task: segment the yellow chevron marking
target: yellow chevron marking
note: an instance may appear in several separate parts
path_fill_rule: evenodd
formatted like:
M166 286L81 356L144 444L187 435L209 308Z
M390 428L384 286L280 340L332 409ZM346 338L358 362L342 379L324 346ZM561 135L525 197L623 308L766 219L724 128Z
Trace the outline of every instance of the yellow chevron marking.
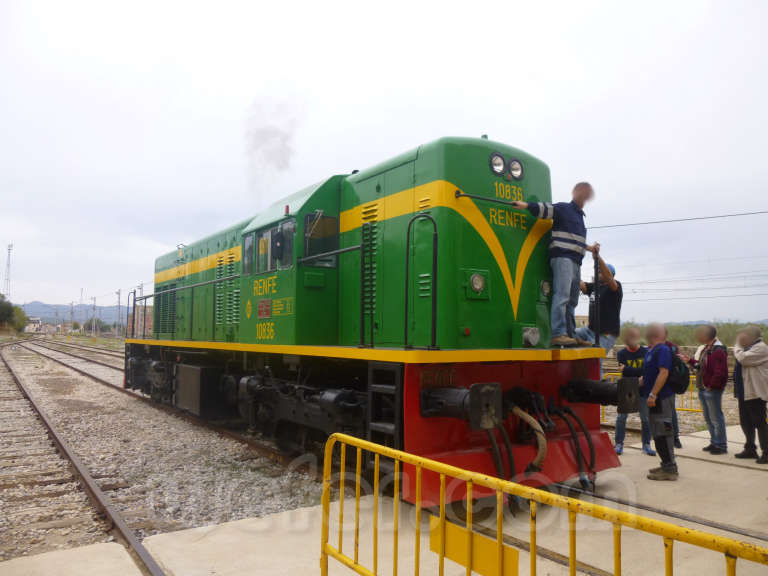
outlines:
M504 280L514 315L516 318L525 271L533 251L538 242L551 229L552 221L537 219L525 239L518 255L515 267L515 276L513 280L505 252L493 229L473 200L469 198L456 198L455 193L458 188L453 184L444 180L436 180L425 184L398 192L382 198L379 202L383 204L381 221L418 212L418 205L427 203L431 206L439 206L449 208L461 215L475 230L487 245L497 264ZM363 210L369 204L362 204L340 213L340 231L344 233L360 227L363 221Z

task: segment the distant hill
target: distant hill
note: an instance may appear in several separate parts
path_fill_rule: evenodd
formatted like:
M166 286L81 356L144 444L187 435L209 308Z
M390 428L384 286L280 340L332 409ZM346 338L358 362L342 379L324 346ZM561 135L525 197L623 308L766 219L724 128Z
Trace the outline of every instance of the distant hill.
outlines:
M33 301L20 306L28 317L39 317L44 323L69 322L71 310L70 305L66 304L49 304L37 301ZM118 309L116 305L111 306L96 306L96 317L108 324L112 324L116 322L118 318ZM86 304L78 305L73 306L74 317L74 321L81 323L91 318L93 314L93 306ZM125 323L125 307L123 306L121 310L122 321Z

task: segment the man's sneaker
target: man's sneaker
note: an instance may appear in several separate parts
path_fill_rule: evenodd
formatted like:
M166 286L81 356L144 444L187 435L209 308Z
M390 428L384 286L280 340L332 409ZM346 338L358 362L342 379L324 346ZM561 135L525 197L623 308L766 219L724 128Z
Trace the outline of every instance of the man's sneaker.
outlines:
M768 453L763 453L756 461L756 463L761 464L768 464Z
M589 341L581 339L582 338L576 338L577 345L581 347L590 347L594 345L594 342Z
M615 451L617 455L621 455L623 452L623 443L616 443L615 446Z
M678 449L682 449L682 444L679 438L675 438L674 441L674 447Z
M750 449L744 449L743 451L735 454L734 457L738 459L760 459L756 449L748 450Z
M646 454L650 456L656 456L656 451L652 449L650 444L643 444L642 451Z
M710 454L715 455L720 455L727 454L727 449L716 447L712 447L709 451Z
M702 448L703 451L710 452L716 447L711 444Z
M651 480L662 481L676 481L678 478L678 472L675 470L660 468L662 469L650 471L646 477Z
M649 474L655 473L659 472L663 470L663 467L657 467L649 470Z
M570 337L566 335L562 335L551 339L550 344L551 347L573 347L578 345L578 343L575 339Z

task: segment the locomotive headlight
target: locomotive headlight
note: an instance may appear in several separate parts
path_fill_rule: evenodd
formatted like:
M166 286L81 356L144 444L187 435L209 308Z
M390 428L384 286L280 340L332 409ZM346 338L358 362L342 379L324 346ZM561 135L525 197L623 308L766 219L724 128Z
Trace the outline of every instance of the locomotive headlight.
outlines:
M512 177L518 180L522 178L523 173L523 169L522 165L519 160L515 159L511 159L509 165L509 171Z
M546 280L541 282L541 292L543 296L547 297L550 295L551 291L551 284L547 281Z
M473 273L470 278L470 285L473 291L477 293L481 293L485 288L485 279L483 275L478 273Z
M504 173L505 167L505 159L499 154L495 153L490 156L490 166L492 170L495 174L500 175Z

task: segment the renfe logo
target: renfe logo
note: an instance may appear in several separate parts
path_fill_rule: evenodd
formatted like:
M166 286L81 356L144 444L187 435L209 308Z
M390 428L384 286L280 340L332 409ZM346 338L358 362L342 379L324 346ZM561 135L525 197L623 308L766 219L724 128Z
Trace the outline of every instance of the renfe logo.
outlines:
M275 294L277 291L276 287L277 279L277 275L273 275L268 277L255 279L253 285L253 295L258 296L265 296Z

